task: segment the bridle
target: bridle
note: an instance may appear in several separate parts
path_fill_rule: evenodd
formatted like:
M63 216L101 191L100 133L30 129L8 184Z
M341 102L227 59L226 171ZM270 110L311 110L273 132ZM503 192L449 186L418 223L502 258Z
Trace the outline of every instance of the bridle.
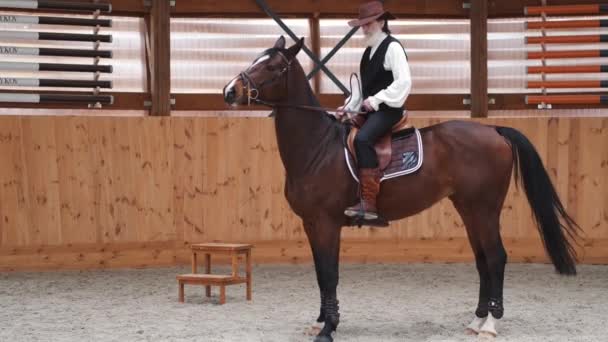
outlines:
M274 77L264 81L258 85L255 83L249 73L251 69L255 64L255 62L247 69L241 72L239 75L245 83L245 87L247 96L248 107L252 102L267 105L274 107L274 105L259 98L260 93L260 89L264 89L263 88L274 83L281 78L286 73L290 70L292 61L287 58L281 50L275 49L279 55L285 63L285 65L281 71L276 75ZM259 59L271 52L272 51L266 51L268 52L257 59ZM287 85L287 78L285 84Z
M247 98L247 105L250 106L252 102L258 104L264 105L273 108L279 107L308 110L322 112L337 112L336 109L322 107L302 105L296 105L281 103L270 102L259 98L260 94L260 90L269 85L273 84L278 80L282 78L285 73L289 72L293 61L293 58L291 62L279 48L273 48L268 50L258 58L254 62L250 67L240 73L237 77L240 77L243 81ZM256 65L256 61L272 52L272 51L276 51L285 64L281 71L273 77L258 84L255 83L250 75L251 68ZM343 113L359 115L367 114L367 112L347 110L342 110ZM285 78L285 89L287 90L288 85L287 78ZM352 74L351 76L351 88L352 86Z

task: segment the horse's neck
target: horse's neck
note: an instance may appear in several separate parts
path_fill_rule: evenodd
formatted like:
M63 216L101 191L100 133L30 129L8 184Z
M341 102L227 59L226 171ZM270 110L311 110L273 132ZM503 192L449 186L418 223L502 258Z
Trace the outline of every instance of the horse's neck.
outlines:
M337 127L334 121L329 118L325 112L279 107L276 113L276 131L280 154L288 174L292 176L301 175L315 166L313 161L319 157L319 151L335 141ZM296 63L288 76L288 104L293 105L320 106L308 82L300 65Z

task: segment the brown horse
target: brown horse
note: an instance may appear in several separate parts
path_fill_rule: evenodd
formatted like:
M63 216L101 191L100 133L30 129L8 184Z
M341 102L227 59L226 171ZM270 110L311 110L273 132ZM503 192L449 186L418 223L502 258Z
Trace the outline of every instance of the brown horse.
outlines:
M557 271L561 274L574 275L576 271L574 250L568 238L575 239L579 228L565 211L535 148L523 134L512 128L487 126L472 122L452 121L421 129L425 157L423 166L414 174L388 180L382 184L378 200L378 209L388 220L397 220L419 213L447 196L451 200L464 222L480 276L479 299L475 318L468 328L472 331L495 335L494 322L503 316L503 281L507 257L499 231L499 219L514 168L516 181L520 175L545 247ZM321 309L317 322L325 323L314 341L333 341L332 333L336 330L340 318L336 291L339 275L339 256L341 228L349 224L343 210L357 201L358 183L350 176L345 159L343 140L349 128L320 110L318 102L312 91L301 66L295 58L303 45L303 39L290 48L285 49L285 40L282 36L271 49L267 50L245 71L235 77L224 89L225 102L232 105L255 102L273 106L279 150L286 172L285 195L293 211L302 219L311 247L320 291Z

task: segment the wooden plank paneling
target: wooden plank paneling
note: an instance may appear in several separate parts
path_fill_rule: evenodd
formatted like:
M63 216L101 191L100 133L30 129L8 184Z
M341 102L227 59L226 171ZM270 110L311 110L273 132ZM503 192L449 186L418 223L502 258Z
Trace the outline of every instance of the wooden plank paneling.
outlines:
M60 226L62 231L63 243L96 243L96 231L89 229L82 229L82 227L93 226L97 220L96 214L102 214L95 211L94 200L95 189L93 168L95 164L93 160L94 156L91 150L91 144L89 134L91 129L88 124L89 122L83 117L76 117L65 125L54 125L57 144L57 164L59 187Z
M0 269L86 268L167 265L188 261L187 246L192 243L214 240L255 243L258 247L255 261L308 262L310 252L300 220L291 211L283 195L284 169L280 160L274 134L274 120L267 118L211 118L189 117L154 118L86 117L0 117L0 187ZM608 200L605 195L608 191L608 118L560 118L475 119L486 124L508 126L518 128L535 144L569 213L579 222L585 233L584 262L608 263ZM444 200L421 214L393 223L389 229L343 229L344 260L356 262L377 261L471 261L470 252L461 220L449 201ZM512 184L502 212L502 233L512 261L546 261L524 192ZM410 121L420 127L442 122L435 118L415 118Z

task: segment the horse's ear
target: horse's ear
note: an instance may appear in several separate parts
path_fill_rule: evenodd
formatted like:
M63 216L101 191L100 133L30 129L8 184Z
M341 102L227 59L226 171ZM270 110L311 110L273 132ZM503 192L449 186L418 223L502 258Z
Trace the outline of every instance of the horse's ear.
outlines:
M304 45L304 38L301 38L296 44L288 49L291 55L295 57L300 51Z
M284 36L281 36L277 41L274 46L274 48L282 49L286 48L285 47L286 42Z

